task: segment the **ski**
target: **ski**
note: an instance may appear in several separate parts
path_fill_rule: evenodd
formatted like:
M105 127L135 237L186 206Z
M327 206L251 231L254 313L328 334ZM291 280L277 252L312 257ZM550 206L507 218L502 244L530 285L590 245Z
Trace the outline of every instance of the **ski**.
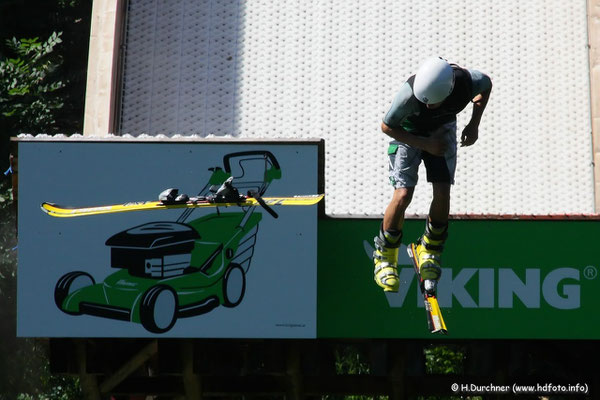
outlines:
M283 197L262 197L258 196L254 197L240 195L240 197L234 200L226 198L222 199L212 196L207 196L189 197L182 201L173 200L171 201L149 201L133 202L102 206L80 207L73 207L63 206L48 202L41 203L41 209L47 214L54 217L75 217L136 211L193 208L216 207L236 207L279 206L308 206L316 204L323 199L324 195L321 194L317 195L302 195Z
M425 285L419 273L418 262L416 254L415 244L411 243L407 248L408 255L411 257L416 274L417 274L419 286L424 299L424 303L426 312L428 327L431 333L435 333L439 332L447 335L447 328L440 309L435 290L425 290Z

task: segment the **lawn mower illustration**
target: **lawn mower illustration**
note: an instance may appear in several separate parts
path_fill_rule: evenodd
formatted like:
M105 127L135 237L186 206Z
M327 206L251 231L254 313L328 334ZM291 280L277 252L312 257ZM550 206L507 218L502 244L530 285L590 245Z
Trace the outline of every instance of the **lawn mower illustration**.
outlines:
M178 319L204 314L219 306L235 307L242 302L246 289L246 275L250 267L262 215L255 206L231 208L230 204L238 202L242 190L251 193L253 198L260 199L272 181L281 177L281 169L273 154L267 151L251 151L227 154L223 159L223 167L211 168L212 173L208 182L197 196L215 201L216 212L189 220L196 208L186 208L176 221L149 222L115 234L105 241L110 250L111 267L117 270L98 284L89 272L75 271L63 275L55 285L54 300L59 309L70 315L89 315L139 323L150 333L163 333L169 331ZM168 189L158 197L164 204L174 204L189 201L189 196L179 194L176 189ZM220 202L229 206L219 206Z

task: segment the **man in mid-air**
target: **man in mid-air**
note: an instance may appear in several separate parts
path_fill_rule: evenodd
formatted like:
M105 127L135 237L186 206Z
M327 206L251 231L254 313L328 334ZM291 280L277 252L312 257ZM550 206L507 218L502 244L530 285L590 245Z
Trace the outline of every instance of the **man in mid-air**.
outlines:
M409 245L408 249L418 268L426 290L434 290L441 275L441 255L447 235L451 186L454 182L457 144L456 131L456 116L472 101L473 107L471 119L462 132L460 146L470 146L477 141L479 124L490 95L492 87L491 79L485 74L476 70L463 68L438 57L432 57L425 60L416 73L403 84L383 120L382 131L393 139L388 149L390 164L390 181L394 188L393 197L385 211L379 234L374 238L375 250L373 254L375 282L386 292L398 292L399 282L397 270L398 250L401 244L405 211L410 203L417 183L419 166L422 160L426 168L428 182L432 182L433 196L423 235L416 242Z

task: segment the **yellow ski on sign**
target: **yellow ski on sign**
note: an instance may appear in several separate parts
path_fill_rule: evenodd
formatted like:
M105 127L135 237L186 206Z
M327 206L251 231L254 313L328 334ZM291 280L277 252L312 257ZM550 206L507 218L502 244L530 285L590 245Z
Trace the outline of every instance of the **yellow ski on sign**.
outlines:
M74 217L94 215L115 213L136 211L193 208L220 207L255 207L261 205L258 199L244 196L239 202L226 202L212 201L204 197L194 198L190 198L189 201L179 203L175 202L149 201L135 202L103 206L81 207L71 207L61 206L53 203L45 202L41 204L41 209L50 216L57 217ZM324 195L305 195L285 197L263 197L262 199L267 206L308 206L316 204L323 199Z

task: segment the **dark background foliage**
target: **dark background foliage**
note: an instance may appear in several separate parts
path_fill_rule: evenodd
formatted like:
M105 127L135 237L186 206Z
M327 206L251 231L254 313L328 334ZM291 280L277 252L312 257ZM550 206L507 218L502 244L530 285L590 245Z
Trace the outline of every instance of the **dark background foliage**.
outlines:
M16 228L16 207L12 191L12 176L9 170L10 138L21 133L73 134L82 132L92 0L2 0L0 4L0 322L0 400L9 399L72 399L80 397L77 379L52 375L49 370L47 354L47 341L40 339L16 338L16 270L18 251L18 244Z

